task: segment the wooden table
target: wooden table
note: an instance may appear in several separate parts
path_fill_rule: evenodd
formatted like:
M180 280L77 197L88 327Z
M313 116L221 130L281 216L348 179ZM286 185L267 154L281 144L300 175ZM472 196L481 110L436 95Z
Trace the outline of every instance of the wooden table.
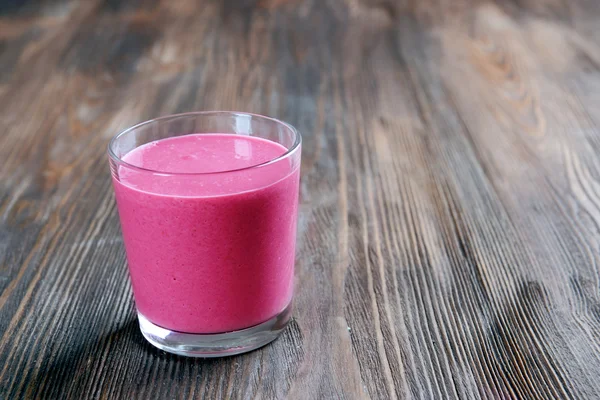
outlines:
M0 14L0 398L84 399L283 398L559 399L600 397L600 3L594 0L443 1L311 0L3 1ZM296 270L296 307L292 324L278 341L250 354L217 360L186 359L160 352L146 343L138 330L105 150L109 138L128 125L156 116L192 110L234 109L271 115L293 123L304 135L300 220Z

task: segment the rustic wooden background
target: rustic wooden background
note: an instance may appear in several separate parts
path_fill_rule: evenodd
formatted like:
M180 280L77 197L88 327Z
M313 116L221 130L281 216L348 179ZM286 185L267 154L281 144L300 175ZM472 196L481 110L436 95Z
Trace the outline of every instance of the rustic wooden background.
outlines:
M0 398L109 398L301 398L544 399L600 397L600 4L595 0L426 0L388 1L366 0L147 0L0 0ZM297 266L295 318L283 336L272 345L243 356L207 361L176 357L151 348L138 332L105 150L109 138L123 128L151 117L185 111L230 109L269 114L295 124L305 136Z

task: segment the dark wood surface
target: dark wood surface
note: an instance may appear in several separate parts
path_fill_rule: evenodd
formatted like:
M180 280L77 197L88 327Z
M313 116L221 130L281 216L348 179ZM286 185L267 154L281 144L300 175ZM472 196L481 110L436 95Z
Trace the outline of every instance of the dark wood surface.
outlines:
M511 1L419 0L223 0L74 1L3 0L0 7L0 398L104 399L281 398L559 399L600 398L600 2L593 0L517 0ZM304 145L294 319L285 334L273 344L246 355L210 361L177 357L151 348L138 331L105 150L109 138L123 128L151 117L185 111L231 109L272 115L294 124L304 134Z

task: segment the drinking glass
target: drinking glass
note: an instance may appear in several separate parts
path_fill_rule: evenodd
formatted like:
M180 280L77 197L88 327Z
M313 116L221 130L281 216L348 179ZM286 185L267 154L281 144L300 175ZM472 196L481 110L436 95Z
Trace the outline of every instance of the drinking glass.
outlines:
M301 135L290 125L269 117L237 112L194 112L157 118L134 126L118 134L109 142L108 153L114 188L141 333L153 345L165 351L186 356L213 357L243 353L260 347L276 339L289 322L292 307L295 249L301 153ZM236 134L230 150L211 155L206 151L214 167L207 172L156 170L149 167L139 146L151 146L179 135ZM228 157L252 156L253 147L251 139L267 140L281 147L280 155L254 165L229 170L218 167Z

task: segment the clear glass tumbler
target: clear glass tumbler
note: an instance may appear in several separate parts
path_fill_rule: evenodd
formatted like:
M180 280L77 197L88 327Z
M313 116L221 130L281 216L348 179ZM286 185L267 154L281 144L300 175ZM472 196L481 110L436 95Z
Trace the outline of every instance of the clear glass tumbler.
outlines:
M186 356L213 357L243 353L260 347L274 340L286 326L291 316L301 152L301 138L296 129L285 123L268 117L236 112L195 112L158 118L134 126L116 135L109 144L108 155L141 332L150 343L165 351Z

